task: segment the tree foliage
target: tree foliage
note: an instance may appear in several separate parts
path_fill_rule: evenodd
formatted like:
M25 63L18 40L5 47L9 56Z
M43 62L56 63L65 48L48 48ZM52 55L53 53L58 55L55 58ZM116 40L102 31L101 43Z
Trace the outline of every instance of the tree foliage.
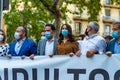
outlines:
M8 42L10 42L14 40L14 33L17 27L20 26L25 26L28 30L29 34L28 32L28 37L29 37L36 40L37 42L40 38L40 35L41 31L44 27L45 23L47 23L53 20L54 19L52 15L50 14L49 13L39 1L35 0L10 0L11 9L8 13L7 12L4 16L7 26L7 32Z
M120 6L120 0L111 0L111 4L112 4Z
M54 16L55 20L55 25L58 32L62 23L61 19L62 21L62 19L66 19L67 15L65 14L68 12L74 14L81 14L83 12L84 8L87 8L88 10L87 15L90 17L88 19L89 21L94 20L98 20L99 13L101 9L101 7L100 0L40 0L40 1L47 10ZM76 6L79 10L79 12L74 12L76 11L72 12L71 10L68 10L67 6L69 5L76 5ZM57 37L59 33L56 33Z
M37 42L40 38L40 33L43 28L45 28L42 26L44 26L43 22L48 23L50 23L55 20L54 24L55 24L57 31L56 35L58 36L60 27L62 23L62 20L66 20L64 21L68 22L67 19L68 15L65 13L78 14L82 14L85 8L87 8L87 11L89 18L88 20L91 21L95 20L99 20L99 18L98 18L101 8L100 0L10 0L11 8L10 12L4 15L5 20L8 27L7 31L8 41L9 42L11 42L13 39L13 35L16 28L17 27L20 25L26 26L29 31L28 36L36 40ZM76 5L79 11L72 11L67 8L68 6L69 5ZM19 10L18 8L20 7L20 3L23 3L23 10Z

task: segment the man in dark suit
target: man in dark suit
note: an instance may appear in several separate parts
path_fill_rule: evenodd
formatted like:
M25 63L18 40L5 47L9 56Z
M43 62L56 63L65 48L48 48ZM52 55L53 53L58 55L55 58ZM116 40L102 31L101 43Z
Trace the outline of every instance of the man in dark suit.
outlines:
M23 59L27 56L31 57L30 58L30 59L34 59L34 56L37 52L37 45L35 44L36 43L31 40L27 38L27 29L25 27L21 26L19 26L16 30L15 34L14 35L14 36L16 40L17 41L15 41L10 44L10 48L8 53L8 57L11 58L13 56L21 56L22 60Z
M55 30L55 28L53 24L46 24L45 27L45 35L46 39L43 39L39 41L37 49L37 55L45 55L52 56L56 54L56 46L57 40L58 39L54 38Z

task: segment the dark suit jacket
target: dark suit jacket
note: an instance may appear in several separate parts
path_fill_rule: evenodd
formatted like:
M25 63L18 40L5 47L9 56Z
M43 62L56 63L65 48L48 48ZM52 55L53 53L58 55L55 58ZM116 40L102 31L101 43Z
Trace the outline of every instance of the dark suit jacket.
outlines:
M19 54L16 54L15 50L15 46L17 42L17 41L12 42L10 45L9 51L8 54L11 54L13 56L23 56L21 55L30 56L32 54L37 54L37 45L35 44L36 43L31 40L27 38L26 38L19 52Z
M116 40L114 39L112 39L108 44L106 50L107 51L111 51L114 55L114 49Z
M39 41L38 44L37 51L37 55L45 55L45 50L47 39L43 39ZM56 45L58 40L56 39L54 39L54 47L53 52L54 56L56 53Z

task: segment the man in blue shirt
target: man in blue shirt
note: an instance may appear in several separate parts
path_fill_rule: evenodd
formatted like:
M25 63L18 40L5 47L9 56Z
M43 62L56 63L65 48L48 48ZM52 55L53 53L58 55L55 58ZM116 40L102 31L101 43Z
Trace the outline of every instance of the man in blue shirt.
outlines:
M30 58L30 59L34 59L34 56L37 52L37 45L35 44L36 43L31 40L27 38L27 29L25 27L21 26L19 26L16 30L14 36L16 40L17 41L15 41L10 44L10 48L8 53L8 57L11 58L13 56L21 56L22 60L23 59L27 56L31 57Z
M119 54L120 52L120 22L117 22L113 23L112 31L113 29L112 35L113 39L109 42L106 50L107 52L105 53L109 56L111 56L113 54Z

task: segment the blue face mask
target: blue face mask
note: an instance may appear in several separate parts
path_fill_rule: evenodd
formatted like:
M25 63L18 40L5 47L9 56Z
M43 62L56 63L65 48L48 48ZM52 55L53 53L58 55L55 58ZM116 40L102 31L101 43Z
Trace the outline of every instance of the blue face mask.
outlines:
M112 37L118 39L120 35L119 34L118 32L114 31L112 33Z
M45 36L47 39L51 38L51 33L49 32L45 32Z
M64 36L68 36L68 30L62 30L62 35Z

